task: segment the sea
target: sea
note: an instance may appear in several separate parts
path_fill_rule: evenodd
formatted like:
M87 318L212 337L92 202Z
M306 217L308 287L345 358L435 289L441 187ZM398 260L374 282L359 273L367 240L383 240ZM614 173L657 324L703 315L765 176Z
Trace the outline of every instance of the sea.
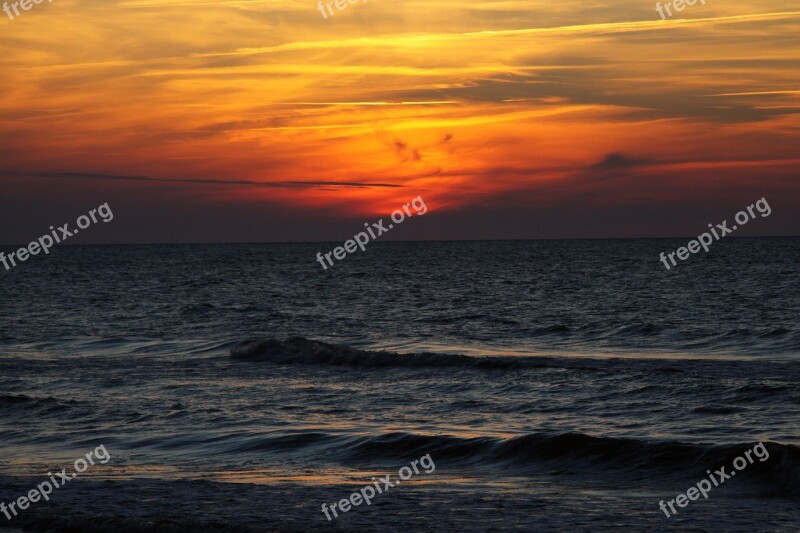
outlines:
M800 238L727 238L667 271L658 255L686 245L687 239L412 242L374 242L324 271L315 257L338 243L60 246L0 274L0 504L14 502L102 445L111 459L91 465L43 499L0 519L0 530L105 532L126 531L554 531L798 532L800 524ZM695 499L675 499L721 468L734 474ZM425 457L434 465L387 488L379 479L401 480L402 468ZM731 465L760 444L767 453L739 469ZM368 486L383 488L367 505L350 497ZM659 505L673 500L675 514ZM337 516L324 512L336 503Z

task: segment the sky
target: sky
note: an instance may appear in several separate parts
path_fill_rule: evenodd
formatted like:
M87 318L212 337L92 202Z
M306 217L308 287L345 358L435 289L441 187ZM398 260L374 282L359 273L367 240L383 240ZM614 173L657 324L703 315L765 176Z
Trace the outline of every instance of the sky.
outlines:
M152 0L55 0L34 5L13 18L0 14L0 244L24 244L106 202L115 214L112 222L91 227L70 243L111 243L341 241L420 195L429 210L382 238L386 240L690 237L765 197L773 213L741 229L736 235L800 235L800 0L706 0L662 20L654 2L640 0L358 1L323 17L315 0L230 1Z

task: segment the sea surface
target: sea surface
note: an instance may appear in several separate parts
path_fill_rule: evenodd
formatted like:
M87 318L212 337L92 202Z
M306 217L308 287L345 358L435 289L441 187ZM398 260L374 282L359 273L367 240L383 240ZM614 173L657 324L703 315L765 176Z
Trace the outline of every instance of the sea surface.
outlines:
M726 238L667 272L658 255L685 245L688 239L457 242L375 242L324 271L315 257L342 243L118 246L61 246L0 275L0 502L12 502L101 444L112 455L9 521L0 513L0 526L42 531L784 531L800 531L800 238ZM429 453L436 470L420 473L329 522L320 510ZM669 518L658 507L696 484L762 441L769 453Z

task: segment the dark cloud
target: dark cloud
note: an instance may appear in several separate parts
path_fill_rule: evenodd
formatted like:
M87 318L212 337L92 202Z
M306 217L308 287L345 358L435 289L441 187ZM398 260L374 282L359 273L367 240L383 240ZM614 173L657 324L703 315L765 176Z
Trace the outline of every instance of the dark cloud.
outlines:
M390 132L382 131L383 130L375 132L380 142L389 147L394 151L403 163L410 161L417 162L421 160L419 149L410 148L407 143L403 141Z
M599 162L589 166L584 172L585 177L589 180L594 181L603 181L613 179L627 175L632 170L641 167L646 166L650 164L649 160L632 158L620 153L609 153Z
M41 178L66 179L100 180L109 181L132 181L166 183L206 184L236 186L252 186L274 188L347 188L351 187L356 188L380 187L385 188L403 188L403 185L378 183L312 181L287 181L263 182L248 180L228 180L192 178L186 179L158 178L143 176L117 175L94 173L70 172L44 172L31 175Z
M421 151L427 149L443 146L451 142L454 136L452 133L445 133L440 140L432 144L415 148L410 146L410 143L399 138L392 133L382 130L377 130L376 135L380 142L393 150L399 156L401 163L412 162L418 162L422 160Z

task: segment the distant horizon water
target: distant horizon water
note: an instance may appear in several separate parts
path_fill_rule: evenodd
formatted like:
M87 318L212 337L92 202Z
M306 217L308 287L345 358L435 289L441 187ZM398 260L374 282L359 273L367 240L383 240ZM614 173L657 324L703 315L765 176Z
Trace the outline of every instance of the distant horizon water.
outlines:
M387 237L375 242L396 243L459 242L527 242L550 241L588 241L607 240L611 241L624 240L676 240L683 239L687 240L696 238L696 236L684 236L648 237L577 237L555 238L512 238L478 239L396 239ZM65 242L59 246L136 246L189 245L249 245L272 244L331 244L342 243L338 240L307 240L303 241L234 241L204 242L200 241L194 242L93 242L83 243ZM728 235L725 239L773 239L796 238L800 235ZM18 243L0 243L0 246L12 247L25 245ZM342 239L346 239L348 235L344 234Z

